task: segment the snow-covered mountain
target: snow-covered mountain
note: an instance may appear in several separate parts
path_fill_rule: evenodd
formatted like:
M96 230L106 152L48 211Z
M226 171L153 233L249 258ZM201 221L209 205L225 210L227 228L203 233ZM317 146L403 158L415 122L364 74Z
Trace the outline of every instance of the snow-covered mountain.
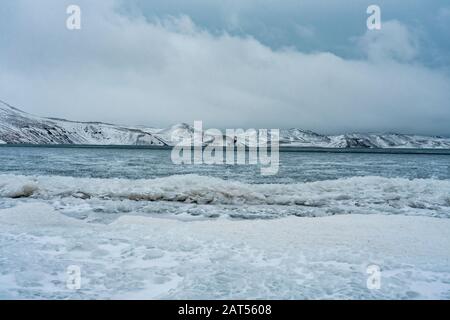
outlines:
M75 144L98 145L164 145L166 144L157 137L149 132L141 129L130 127L125 127L109 124L97 122L77 122L60 119L36 117L11 106L0 100L0 143L15 144Z
M187 124L178 124L166 129L122 126L98 122L78 122L61 119L37 117L22 111L0 100L0 144L73 144L96 145L136 145L171 146L183 141L190 142L194 135L194 128ZM329 136L299 129L280 130L280 145L286 147L360 148L403 148L450 149L450 138L421 136L390 133L374 134L361 134L357 133ZM204 144L216 144L224 142L228 145L234 144L234 137L205 134L203 138Z
M366 134L357 133L327 136L318 134L314 132L297 129L290 129L288 130L281 130L280 135L280 145L303 147L343 148L408 148L431 149L450 149L450 138L438 137L432 137L416 135L411 135L392 133Z

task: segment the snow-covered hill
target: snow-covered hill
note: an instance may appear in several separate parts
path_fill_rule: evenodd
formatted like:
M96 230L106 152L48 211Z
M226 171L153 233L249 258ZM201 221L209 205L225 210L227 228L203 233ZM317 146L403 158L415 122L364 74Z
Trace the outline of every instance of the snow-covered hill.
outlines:
M400 134L393 133L365 134L358 133L329 136L319 134L309 131L305 131L297 129L290 129L288 130L281 130L280 137L280 145L284 145L300 147L313 147L336 148L408 148L431 149L450 149L450 138Z
M31 115L11 106L4 102L0 101L0 140L9 144L75 144L98 145L166 145L159 138L144 130L136 128L125 127L97 122L77 122L60 119L46 118L42 118Z
M182 141L191 142L194 135L194 128L187 124L178 124L166 129L161 129L141 127L128 127L98 122L78 122L60 119L38 117L22 111L0 100L0 144L73 144L96 145L139 145L172 146ZM280 145L287 147L359 148L412 148L435 149L450 149L450 138L421 136L390 133L374 134L362 134L356 133L331 136L323 135L310 131L298 129L280 130ZM206 135L202 138L205 144L226 142L227 145L234 144L234 137L211 135Z

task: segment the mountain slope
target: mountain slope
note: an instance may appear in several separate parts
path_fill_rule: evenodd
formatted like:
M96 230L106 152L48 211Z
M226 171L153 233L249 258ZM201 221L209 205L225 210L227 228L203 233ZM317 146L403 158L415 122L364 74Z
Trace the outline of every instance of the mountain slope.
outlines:
M330 136L331 142L329 147L344 148L406 148L429 149L450 149L450 139L441 137L431 137L416 135L409 135L392 133L372 134L362 134L357 133L353 134L349 134L334 136Z
M194 128L187 124L178 124L166 129L160 129L140 127L127 127L97 122L78 122L61 119L37 117L22 111L0 100L0 144L74 144L97 145L138 145L171 146L181 142L190 143L194 135ZM390 133L374 134L358 134L360 133L327 136L310 131L298 129L282 129L280 133L280 145L286 147L358 148L406 148L439 149L450 149L450 138L421 136ZM226 145L234 145L234 137L205 134L203 138L203 144ZM237 144L244 143L239 134Z
M150 133L136 128L128 128L109 124L101 123L77 122L60 119L41 118L31 115L11 106L0 100L0 141L10 144L79 144L102 145L164 145L166 144Z

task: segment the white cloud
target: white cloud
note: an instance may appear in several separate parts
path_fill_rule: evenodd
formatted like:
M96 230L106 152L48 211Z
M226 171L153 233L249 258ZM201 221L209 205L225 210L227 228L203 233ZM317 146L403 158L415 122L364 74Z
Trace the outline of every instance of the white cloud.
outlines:
M359 39L358 44L370 60L375 61L387 60L391 59L404 62L412 61L418 54L418 40L405 25L397 21L393 20L392 21L383 22L381 30L368 30L364 36Z
M436 71L405 62L412 61L417 49L406 27L394 22L384 24L385 31L373 39L368 34L361 40L369 55L369 60L346 60L329 53L306 54L289 49L274 51L250 37L236 37L225 34L213 35L197 26L186 16L149 22L141 16L126 17L113 10L115 3L103 1L101 6L89 1L79 0L83 13L83 30L69 33L64 27L65 9L61 4L62 11L44 2L16 11L16 17L0 17L9 28L11 40L4 41L0 53L0 97L33 113L76 119L163 126L183 121L203 120L206 127L300 127L324 132L361 131L395 131L449 134L450 108L450 80Z

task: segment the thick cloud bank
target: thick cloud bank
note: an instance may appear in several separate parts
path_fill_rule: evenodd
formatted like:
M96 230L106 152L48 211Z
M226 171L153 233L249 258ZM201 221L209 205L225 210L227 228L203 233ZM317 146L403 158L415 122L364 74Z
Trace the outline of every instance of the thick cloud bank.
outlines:
M231 35L225 32L213 33L195 23L186 15L148 19L138 11L124 13L118 1L77 1L82 9L82 30L69 32L65 26L67 2L61 1L22 1L3 4L0 9L0 97L32 113L81 120L97 120L120 123L164 126L175 123L203 120L206 127L264 127L275 128L298 127L328 133L351 131L392 131L410 133L450 135L450 81L446 73L423 66L414 59L422 49L409 27L396 20L384 22L382 31L369 31L351 42L361 53L362 59L345 59L328 52L304 53L294 49L272 49L252 37Z

